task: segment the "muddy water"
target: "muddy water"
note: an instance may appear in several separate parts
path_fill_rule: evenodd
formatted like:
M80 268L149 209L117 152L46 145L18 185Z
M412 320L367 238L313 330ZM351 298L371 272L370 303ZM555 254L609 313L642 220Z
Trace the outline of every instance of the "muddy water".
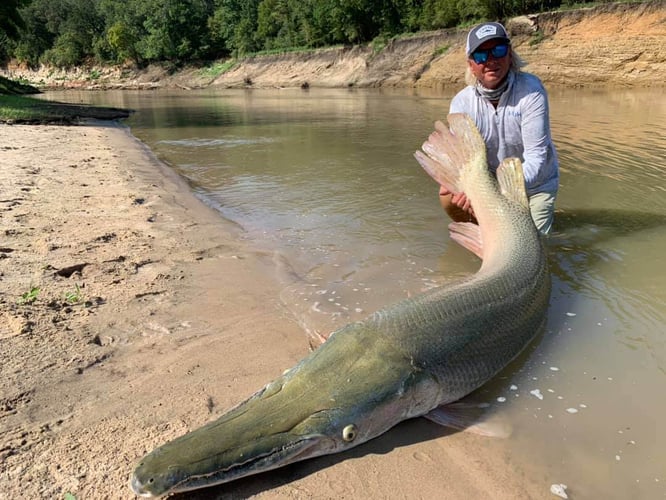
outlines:
M245 229L245 237L274 256L277 277L285 283L281 299L287 312L297 319L312 339L399 299L475 271L479 261L451 242L446 233L447 220L437 204L436 187L411 157L432 128L433 120L445 117L451 95L404 91L312 90L121 92L98 94L53 94L49 97L126 106L139 110L129 121L133 132L191 182L194 192ZM544 498L551 484L566 484L571 498L666 498L666 428L660 421L666 410L666 275L662 254L666 244L666 104L660 91L607 91L551 90L551 123L563 169L556 231L548 242L554 284L547 328L522 357L474 397L511 422L514 432L505 445L513 467L544 484Z

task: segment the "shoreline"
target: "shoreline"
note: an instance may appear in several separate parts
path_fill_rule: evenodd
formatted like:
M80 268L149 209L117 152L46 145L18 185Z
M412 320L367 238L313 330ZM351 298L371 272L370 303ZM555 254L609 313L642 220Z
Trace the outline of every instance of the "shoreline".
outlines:
M161 162L123 126L95 123L78 127L3 125L0 155L5 166L1 175L3 232L0 274L2 279L0 344L3 354L0 424L1 496L55 498L70 492L79 498L112 497L133 498L126 484L134 462L158 443L208 421L213 410L219 412L246 397L264 384L307 352L305 339L291 334L294 325L280 313L276 284L270 280L269 261L238 241L237 229L190 193L185 182ZM207 352L214 351L208 362L236 359L267 340L261 333L264 319L269 317L282 349L254 369L243 383L201 367ZM223 390L229 383L237 387L218 392L200 387L207 378L217 379ZM34 287L40 288L33 304L18 304L19 297ZM78 289L82 298L76 301L64 298Z
M255 392L308 353L308 336L280 303L280 287L271 257L242 241L242 232L195 196L184 181L121 124L92 122L80 127L1 125L0 159L5 167L0 175L0 207L4 229L0 246L0 347L2 351L0 407L0 497L61 498L68 492L78 498L135 498L127 484L136 462L147 452L166 441L206 423ZM262 498L371 498L448 497L534 498L547 496L550 483L515 470L501 441L448 430L419 418L404 423L380 437L347 453L314 459L177 498L255 497ZM33 303L27 294L38 287Z

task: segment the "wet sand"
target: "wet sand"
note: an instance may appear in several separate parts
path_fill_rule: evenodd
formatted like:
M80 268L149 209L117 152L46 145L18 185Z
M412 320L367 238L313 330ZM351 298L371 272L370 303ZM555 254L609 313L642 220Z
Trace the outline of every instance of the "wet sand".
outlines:
M98 122L76 127L0 125L0 427L0 498L61 498L69 492L78 499L135 498L127 483L136 462L149 450L218 416L296 363L308 352L308 337L282 303L272 257L252 248L244 241L242 231L194 197L186 184L120 125ZM549 498L547 478L527 477L513 464L501 440L453 432L421 419L403 423L381 437L350 452L316 459L177 498Z

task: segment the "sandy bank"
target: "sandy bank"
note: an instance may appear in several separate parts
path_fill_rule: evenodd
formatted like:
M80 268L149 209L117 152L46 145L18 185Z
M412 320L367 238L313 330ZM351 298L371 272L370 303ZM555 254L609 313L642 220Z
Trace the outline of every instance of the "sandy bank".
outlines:
M279 290L269 258L243 244L241 232L193 197L185 185L120 126L97 124L78 127L0 125L0 212L3 230L0 240L0 498L61 498L68 492L81 499L134 497L126 484L136 461L148 450L213 418L254 392L308 352L306 336L278 302ZM497 441L463 433L453 433L420 419L402 424L385 435L346 454L316 459L186 497L192 498L533 498L548 495L548 478L524 478ZM38 286L32 302L18 298Z

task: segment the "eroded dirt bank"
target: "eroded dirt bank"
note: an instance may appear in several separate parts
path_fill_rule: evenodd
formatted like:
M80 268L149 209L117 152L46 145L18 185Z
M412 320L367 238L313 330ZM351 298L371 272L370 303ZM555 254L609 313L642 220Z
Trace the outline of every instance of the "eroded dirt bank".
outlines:
M166 86L197 87L212 85L231 87L296 87L300 86L325 87L395 87L438 88L462 85L465 64L464 45L466 31L453 29L432 32L392 41L377 52L370 46L327 49L309 53L296 53L248 58L217 78L194 67L170 74L157 66L139 71L117 68L81 68L66 73L45 68L35 72L10 66L4 74L11 77L21 76L38 85L86 88L130 87L145 88ZM554 12L514 18L506 23L517 51L529 64L527 69L541 77L546 84L568 86L664 86L666 81L666 1L660 0L640 3L605 4L597 7L564 12Z
M548 84L571 86L609 85L614 86L642 86L663 85L666 72L666 3L661 1L641 4L610 4L594 8L567 12L557 12L514 18L506 23L517 51L529 64L527 70L536 73ZM313 86L383 86L433 88L462 85L465 65L465 30L444 30L390 42L382 51L376 53L369 47L329 50L307 56L286 55L251 59L216 79L215 85L242 86L250 82L255 86L290 86L306 84Z

